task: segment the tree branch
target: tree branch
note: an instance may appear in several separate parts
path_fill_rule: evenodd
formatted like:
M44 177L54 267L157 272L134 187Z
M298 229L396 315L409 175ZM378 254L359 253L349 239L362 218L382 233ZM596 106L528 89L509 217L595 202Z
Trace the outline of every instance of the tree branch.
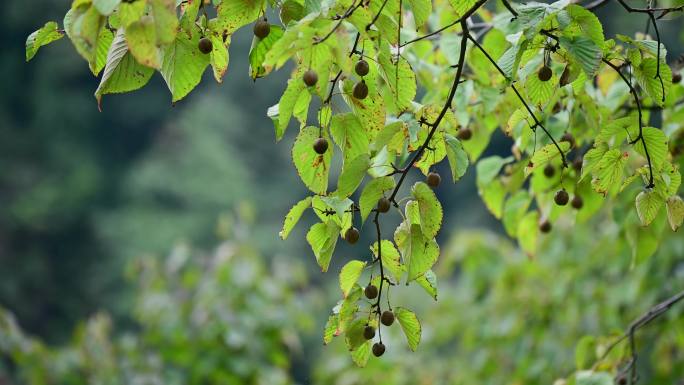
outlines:
M641 103L637 92L629 79L621 72L620 68L603 57L602 61L618 73L619 76L628 87L634 99L638 113L638 122L639 132L637 137L629 143L633 144L640 140L644 148L644 153L648 163L649 169L649 183L648 188L655 187L651 159L643 135L643 117Z
M637 379L636 374L636 367L637 355L636 350L635 335L638 330L644 327L668 311L676 304L684 299L684 290L675 295L649 309L648 311L632 322L625 333L612 343L610 344L594 366L603 361L615 347L625 340L629 340L630 346L630 359L627 365L618 373L618 377L623 376L625 372L630 371L629 384L636 383Z
M536 116L528 104L517 89L513 83L487 51L472 36L468 35L470 39L479 50L481 51L497 70L507 81L511 81L510 88L512 89L533 119L535 123L535 127L532 127L533 131L537 126L541 128L557 149L561 157L563 167L567 168L568 166L565 155L557 142L546 128Z

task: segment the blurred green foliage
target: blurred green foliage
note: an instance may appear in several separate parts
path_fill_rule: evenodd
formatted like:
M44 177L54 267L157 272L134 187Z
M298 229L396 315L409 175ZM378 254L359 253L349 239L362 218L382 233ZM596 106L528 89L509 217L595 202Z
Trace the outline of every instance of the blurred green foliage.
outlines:
M580 226L562 222L559 233L545 238L539 259L530 259L506 238L486 230L460 231L449 241L437 271L440 293L438 302L424 301L425 295L399 286L392 298L394 306L413 305L421 315L423 338L420 353L409 353L397 324L384 337L389 352L380 359L371 359L367 368L357 368L344 353L345 343L334 339L332 345L322 348L320 332L323 320L314 320L329 301L310 289L305 268L291 259L267 259L256 250L247 221L228 215L221 222L219 234L228 239L208 253L178 245L164 261L151 257L130 262L127 275L136 285L136 297L132 312L135 328L118 328L105 313L96 315L79 327L70 346L54 348L24 334L8 311L3 313L0 331L0 349L10 357L19 384L286 384L298 382L335 385L369 383L401 384L552 384L575 384L574 374L594 368L613 375L627 350L623 343L603 361L597 361L604 348L624 331L630 321L670 294L682 290L684 244L677 235L667 236L656 256L632 267L631 251L615 227L596 221ZM640 376L650 383L673 384L684 378L684 310L679 306L637 334ZM339 295L334 281L326 292L331 296ZM249 218L252 214L243 207L238 218Z
M176 246L165 260L152 257L135 260L129 266L128 275L137 288L132 316L138 326L134 329L121 331L106 313L96 314L77 328L71 345L54 349L24 334L10 313L4 310L0 319L0 347L16 366L16 381L27 384L258 384L290 384L290 354L302 350L299 334L313 325L306 309L309 295L302 290L308 283L302 265L274 260L272 265L266 262L253 245L244 222L236 220L231 216L224 221L222 232L235 235L209 252L202 252L183 245Z

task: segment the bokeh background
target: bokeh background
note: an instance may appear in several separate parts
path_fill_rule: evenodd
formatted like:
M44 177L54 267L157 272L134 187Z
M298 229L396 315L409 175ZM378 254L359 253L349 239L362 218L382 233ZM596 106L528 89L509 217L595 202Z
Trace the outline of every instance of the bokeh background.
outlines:
M230 49L230 68L223 84L217 86L208 73L203 84L182 102L172 107L164 82L157 74L147 87L130 95L105 97L103 112L98 112L93 93L98 84L66 39L43 49L31 63L24 63L24 38L47 20L60 20L70 2L63 0L10 1L2 5L0 68L0 284L0 384L351 384L362 383L407 384L547 384L587 365L577 342L590 346L596 338L618 332L652 304L684 287L684 241L676 233L666 237L657 255L635 266L619 232L598 220L581 226L562 223L545 243L538 259L530 261L505 235L501 225L484 209L475 189L473 168L457 186L445 182L437 191L445 209L442 262L438 265L439 302L427 302L422 291L399 288L393 297L417 311L423 322L423 341L418 353L409 353L397 330L388 337L388 354L365 369L354 368L341 340L323 348L321 334L327 315L339 296L334 273L321 275L303 237L313 218L307 215L286 242L276 236L288 207L307 194L288 158L293 131L278 145L266 109L277 102L288 76L287 68L255 83L249 79L247 57L252 37L248 28L237 32ZM641 373L659 383L674 384L684 380L684 327L681 308L643 333ZM599 11L608 36L643 31L648 21L610 4ZM661 32L672 62L682 53L682 18L662 22ZM340 247L330 271L336 271L348 259L365 257L365 248ZM494 139L486 154L508 154L511 143L503 135Z

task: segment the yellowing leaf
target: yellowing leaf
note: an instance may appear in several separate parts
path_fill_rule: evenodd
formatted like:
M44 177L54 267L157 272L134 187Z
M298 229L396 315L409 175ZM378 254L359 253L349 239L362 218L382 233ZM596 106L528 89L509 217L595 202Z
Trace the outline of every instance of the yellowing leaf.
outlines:
M39 48L60 39L65 35L62 31L60 31L56 22L48 22L43 27L29 35L26 41L26 62L30 61L35 55L38 52Z
M405 308L397 307L394 311L395 316L401 327L407 339L407 343L412 351L416 351L421 338L421 325L415 313Z
M327 190L330 167L333 152L331 147L322 155L317 154L313 148L314 141L319 138L319 128L310 126L302 129L296 139L292 149L292 156L293 162L301 179L308 188L313 192L320 195L324 195Z

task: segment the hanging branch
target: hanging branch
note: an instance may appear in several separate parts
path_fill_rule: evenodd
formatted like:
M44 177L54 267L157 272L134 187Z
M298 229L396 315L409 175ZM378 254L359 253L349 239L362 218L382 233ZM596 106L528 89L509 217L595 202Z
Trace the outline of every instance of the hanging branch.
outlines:
M551 141L558 151L561 157L563 167L567 168L568 166L565 155L557 142L546 128L536 116L529 105L520 93L513 82L500 67L497 63L485 49L480 44L476 39L468 34L468 37L474 44L485 56L488 60L506 80L510 82L509 88L510 87L524 106L533 119L535 124L532 128L534 130L538 127L540 127Z
M340 27L344 20L350 17L359 7L363 5L363 0L359 0L357 4L352 3L352 4L343 15L339 16L338 22L334 26L331 31L330 31L322 38L314 40L313 45L319 44L325 41Z
M339 70L335 77L331 82L332 84L329 92L327 97L323 102L324 105L329 104L331 100L337 83L341 77L343 72L342 70ZM353 46L348 56L350 57L357 53L358 53L357 49L360 38L360 33L357 33L354 42Z
M637 141L641 141L644 149L644 153L648 163L649 171L649 183L647 188L651 188L655 187L651 161L651 160L645 140L643 136L643 124L642 109L640 99L636 90L629 79L621 72L620 68L603 57L602 61L618 73L620 77L627 86L634 99L638 114L638 124L639 130L637 138L636 138L629 143L634 145Z
M464 20L471 16L474 12L469 11L458 19L432 32L422 36L415 38L404 43L399 45L400 48L411 44L431 37L437 35L446 30L460 23ZM485 4L489 0L478 0L473 9L477 10L478 9Z
M395 199L409 172L414 165L427 148L432 138L447 112L451 108L458 86L461 82L466 57L467 41L469 34L468 30L467 19L481 7L488 0L481 0L456 21L460 24L463 31L458 62L456 66L456 74L447 99L440 113L433 123L428 123L430 130L425 140L412 157L406 166L400 169L395 169L395 173L401 174L399 180L390 195L389 201L397 207L399 206ZM385 276L381 248L382 236L379 218L380 212L375 210L374 222L376 226L378 249L377 257L375 260L380 264L380 281L377 302L373 305L378 315L381 315L381 305L382 291L385 281L389 282L388 278Z
M648 311L632 322L625 333L607 347L603 354L596 363L594 367L604 360L614 348L625 340L629 341L630 358L627 364L618 374L616 378L622 378L629 370L630 374L629 379L629 384L634 384L637 380L636 367L637 357L635 337L636 332L664 314L676 304L684 299L684 291L679 293L652 307Z

